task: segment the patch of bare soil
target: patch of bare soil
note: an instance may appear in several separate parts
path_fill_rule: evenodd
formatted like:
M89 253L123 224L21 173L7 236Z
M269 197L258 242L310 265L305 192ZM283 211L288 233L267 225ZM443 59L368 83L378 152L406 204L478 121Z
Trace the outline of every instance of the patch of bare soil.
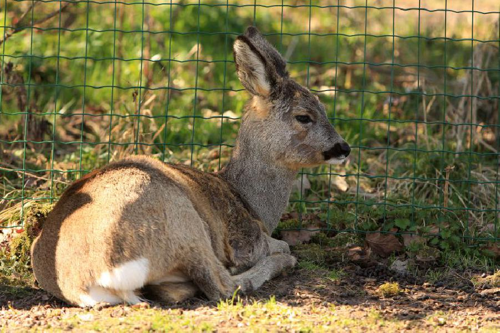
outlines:
M343 267L342 278L332 278L331 272L319 269L314 270L298 269L265 284L259 291L242 299L243 304L253 304L257 301L267 302L270 295L275 295L276 303L282 304L288 308L300 309L305 316L323 311L360 321L375 310L380 321L403 322L403 329L425 331L429 329L464 330L476 330L482 327L500 329L500 288L487 285L472 285L471 280L457 273L432 284L407 274L394 273L382 265L366 268L361 268L353 264L348 264ZM38 288L0 286L0 326L9 330L43 329L52 328L67 329L78 328L74 322L68 322L65 318L77 316L81 321L117 317L125 318L138 308L124 305L94 308L92 314L87 310L68 306ZM195 325L209 322L212 330L223 331L242 328L241 323L237 316L229 319L221 319L221 309L214 303L199 299L195 299L188 302L173 305L153 303L144 307L148 309L170 309L183 318L194 318ZM380 292L380 286L387 282L398 282L399 292L389 297L384 297ZM265 329L294 330L291 325L289 329L280 326L276 327L266 322ZM141 329L157 330L152 326L140 326ZM368 326L367 330L375 330L380 328Z
M457 274L454 278L450 278L433 284L427 283L418 278L393 272L383 266L364 268L352 265L345 268L346 276L339 280L330 282L321 277L315 276L314 272L300 271L298 274L272 281L259 291L260 296L275 294L281 301L297 306L303 306L308 304L326 302L338 305L349 305L352 312L362 312L369 308L377 309L385 319L405 320L412 324L419 326L425 323L417 321L439 313L453 311L457 318L446 326L463 329L470 329L470 327L461 325L466 316L472 315L477 316L479 321L490 321L500 323L500 288L475 288L471 282ZM379 290L380 286L389 281L398 283L401 290L400 294L389 297L381 296Z

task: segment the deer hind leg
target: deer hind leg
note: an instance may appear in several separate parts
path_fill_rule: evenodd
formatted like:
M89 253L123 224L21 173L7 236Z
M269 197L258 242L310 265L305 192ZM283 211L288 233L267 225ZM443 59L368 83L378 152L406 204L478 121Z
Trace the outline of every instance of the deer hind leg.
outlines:
M279 254L275 254L265 257L260 260L251 268L245 272L235 276L233 276L233 280L241 289L245 293L251 292L262 286L265 282L270 280L279 275L285 269L294 267L296 263L295 257L285 253L281 253Z
M156 285L148 285L142 290L143 294L146 298L163 302L172 303L179 303L184 301L196 295L199 289L193 282L187 281L189 282L167 282Z
M192 263L188 269L187 275L192 279L194 284L211 300L216 300L228 298L233 294L237 287L237 286L229 272L214 254L212 252L209 256L205 256L202 262L201 260Z
M211 300L217 300L231 296L236 287L232 277L213 252L205 251L198 247L192 250L191 255L186 255L183 259L184 263L182 268L178 268L175 276L167 275L163 278L167 280L157 284L151 284L144 287L142 291L144 296L149 299L172 303L178 303L194 296L199 290ZM203 239L199 241L203 244ZM172 280L178 279L177 282Z
M265 235L266 241L268 242L269 248L269 252L271 255L281 253L290 254L291 252L288 244L284 241L275 239L267 235Z
M176 303L181 302L196 295L200 290L204 295L211 300L217 300L227 298L231 296L237 287L231 276L225 267L224 267L214 255L213 258L207 262L202 262L202 260L197 260L186 268L186 274L192 281L176 282L165 282L155 285L148 285L142 290L145 297L149 299L172 303Z

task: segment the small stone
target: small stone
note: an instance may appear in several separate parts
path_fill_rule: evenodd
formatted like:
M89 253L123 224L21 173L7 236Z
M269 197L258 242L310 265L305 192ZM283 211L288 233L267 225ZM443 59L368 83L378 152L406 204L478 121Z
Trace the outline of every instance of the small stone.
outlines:
M94 318L93 314L89 313L84 313L86 314L79 314L78 317L80 320L85 321L90 321L94 320Z
M137 309L146 309L150 308L150 304L146 302L142 302L132 305L132 308Z
M124 315L124 310L121 308L117 308L113 310L110 315L112 317L120 317Z
M98 310L96 311L100 311L106 307L110 306L109 305L109 303L101 302L100 302L95 305L94 305L93 309Z

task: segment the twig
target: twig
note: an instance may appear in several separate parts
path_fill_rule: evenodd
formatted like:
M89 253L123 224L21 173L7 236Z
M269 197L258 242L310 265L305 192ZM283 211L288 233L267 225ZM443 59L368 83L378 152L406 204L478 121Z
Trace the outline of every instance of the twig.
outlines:
M25 174L29 176L40 180L49 181L49 179L45 177L39 176L37 175L24 170L14 170L15 166L11 165L6 163L0 162L0 164L7 167L7 168L0 166L0 170L11 172L15 172L19 174ZM55 182L67 185L69 182L62 181L54 179L54 183Z
M428 151L430 150L429 139L428 130L427 125L428 127L427 119L427 115L430 111L436 99L436 95L432 97L432 98L427 106L426 103L426 98L424 94L422 97L423 102L422 105L423 109L424 125L423 130L424 128L424 134L426 145L426 147Z
M23 13L17 22L22 22L27 15L39 1L40 0L38 0L36 1L30 5L28 9Z
M26 26L22 26L16 27L11 31L5 34L5 37L1 40L0 41L0 46L15 34L24 30L27 28L31 27L35 27L35 26L43 23L49 20L58 14L63 12L67 7L73 3L74 2L68 2L65 4L59 9L34 22L32 25ZM34 10L34 6L39 2L37 1L29 6L29 8L22 14L20 19L19 22L23 22L22 21L27 15L31 10Z
M449 177L451 172L455 167L452 165L445 167L446 177L445 175L444 194L444 208L447 208L448 206L449 192Z

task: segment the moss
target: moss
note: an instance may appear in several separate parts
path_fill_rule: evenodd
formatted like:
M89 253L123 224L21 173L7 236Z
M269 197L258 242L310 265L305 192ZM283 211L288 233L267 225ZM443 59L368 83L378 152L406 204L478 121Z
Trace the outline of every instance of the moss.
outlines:
M326 264L327 258L327 252L321 245L317 244L304 244L302 245L298 245L293 248L293 253L298 257L299 261L304 261L312 263L316 265L322 265Z
M7 283L14 285L31 285L34 281L32 273L30 251L33 241L39 233L46 217L53 207L53 204L31 202L25 206L23 228L18 230L8 242L8 246L0 248L0 282Z
M286 220L280 221L275 231L288 230L292 230L299 229L302 227L302 223L299 220L295 219L288 219L290 220Z
M377 290L378 294L384 297L390 297L395 296L401 293L402 291L399 286L400 285L396 282L392 282L394 283L387 282L379 286Z
M28 258L30 254L30 249L33 241L39 233L48 214L53 209L53 204L33 203L25 212L25 217L22 232L18 233L10 242L10 252L20 258Z
M488 281L491 286L497 288L495 287L500 287L500 270L499 270L495 272L496 273L492 275L488 277L487 276Z

